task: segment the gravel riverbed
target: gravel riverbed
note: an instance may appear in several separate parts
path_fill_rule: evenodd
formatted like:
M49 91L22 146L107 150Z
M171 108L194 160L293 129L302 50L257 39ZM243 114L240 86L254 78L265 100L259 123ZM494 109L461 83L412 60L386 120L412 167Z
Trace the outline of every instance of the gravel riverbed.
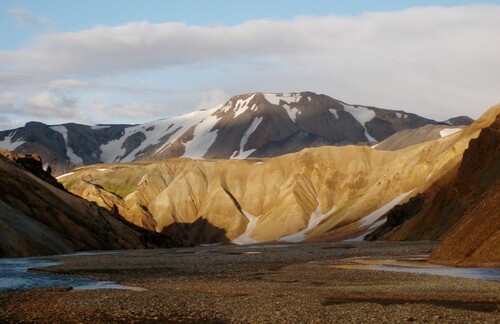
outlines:
M128 286L146 288L141 291L111 289L77 290L67 286L15 291L0 291L0 323L176 323L396 323L407 322L430 323L500 323L500 282L410 273L334 268L332 264L350 263L349 258L360 257L395 259L428 254L436 244L429 242L362 242L356 243L286 244L265 246L216 246L176 249L139 250L67 257L53 257L47 259L61 261L62 265L36 270L41 272L84 277L100 280L109 280Z

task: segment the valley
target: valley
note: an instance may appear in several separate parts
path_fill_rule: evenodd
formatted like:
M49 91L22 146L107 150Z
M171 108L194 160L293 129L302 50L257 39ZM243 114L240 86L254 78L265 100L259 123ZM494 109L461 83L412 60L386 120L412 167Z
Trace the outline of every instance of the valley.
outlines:
M105 289L93 290L72 290L68 287L48 288L24 291L0 292L0 318L9 322L124 322L237 323L260 322L324 322L347 323L366 321L367 315L373 322L389 322L424 321L445 323L462 322L497 322L500 303L500 282L421 274L337 268L333 265L352 264L353 258L403 259L413 256L426 256L436 245L431 242L360 242L355 243L333 243L254 245L245 246L223 245L207 247L127 251L110 254L83 255L63 258L51 257L52 261L63 261L61 265L43 269L43 273L61 274L117 282L123 285L146 288L142 291Z
M500 106L496 105L469 126L452 129L436 125L429 130L408 131L402 138L413 145L396 148L402 141L395 136L387 141L394 150L365 146L330 146L311 148L270 158L224 159L198 159L177 158L82 166L55 179L44 167L40 156L2 151L0 157L0 228L2 232L0 251L3 257L58 254L78 251L117 250L113 252L44 256L53 266L29 270L17 279L32 278L36 285L38 272L45 282L38 288L0 291L0 320L7 322L177 322L181 323L314 322L364 322L368 316L372 322L424 321L446 323L465 322L494 322L498 319L500 300L499 254L496 248L500 232L498 219ZM484 268L478 270L448 267L439 264ZM407 266L421 260L416 270Z
M288 323L500 323L500 80L500 3L496 0L472 1L227 1L182 0L60 1L0 0L0 324L55 323Z

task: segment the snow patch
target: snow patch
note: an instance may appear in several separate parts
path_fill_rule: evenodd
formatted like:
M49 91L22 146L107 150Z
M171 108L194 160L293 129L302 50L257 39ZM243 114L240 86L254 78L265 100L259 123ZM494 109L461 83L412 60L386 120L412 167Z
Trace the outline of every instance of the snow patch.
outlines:
M71 173L67 173L56 177L56 179L59 179L64 177L69 176L75 173L73 172L69 172Z
M287 104L283 104L283 106L282 106L286 111L291 120L295 123L296 121L296 117L299 112L300 112L299 109L294 107L292 108Z
M218 129L212 131L213 128L220 119L216 116L212 115L205 119L197 125L194 131L193 139L189 142L183 143L185 147L185 151L182 157L188 157L194 159L202 159L212 145L216 141Z
M306 233L317 226L319 223L332 214L335 210L337 206L333 206L330 210L323 214L321 212L321 206L322 205L318 204L317 209L311 213L309 220L308 225L305 229L290 235L283 237L279 238L278 241L294 242L295 243L300 242L306 239Z
M14 142L12 142L12 138L14 137L17 132L17 130L16 130L8 136L3 139L5 140L0 141L0 148L11 151L13 151L18 147L27 142L22 139L19 139Z
M248 141L248 139L255 131L264 118L262 117L255 117L252 121L251 125L249 127L243 136L240 142L240 147L239 151L235 151L231 157L229 158L232 159L244 159L246 158L255 151L256 151L256 149L252 149L245 151L244 148Z
M165 150L171 145L177 141L179 137L192 127L197 125L220 109L223 105L219 105L209 110L201 110L186 114L180 115L175 117L155 121L140 125L128 127L124 129L123 134L120 138L110 141L100 146L101 153L99 158L103 163L124 162L131 162L140 155L143 150L150 146L159 144L165 136L169 136L168 140L163 143L153 154L159 154ZM122 145L128 137L138 132L143 132L143 130L148 128L153 129L145 133L146 139L135 149L125 156L126 150ZM190 144L194 153L201 154L201 149L197 146L198 140ZM214 120L209 120L206 125L201 127L205 127Z
M462 130L461 128L447 128L440 131L440 135L441 137L445 137L456 133Z
M69 146L68 141L68 131L66 127L61 125L57 125L59 126L55 126L49 127L53 130L60 133L63 137L65 142L66 148L66 154L69 158L71 162L72 163L76 165L78 164L82 164L83 163L83 159L79 156L74 153L73 149Z
M112 126L106 125L94 125L96 126L92 126L91 129L96 130L106 129Z
M252 215L242 209L241 211L243 214L248 220L247 228L246 229L244 233L243 233L239 236L231 241L231 243L240 245L249 244L253 244L262 242L254 239L250 236L256 226L258 221L258 217Z
M411 193L414 189L409 191L398 196L388 203L370 214L361 219L359 227L365 227L370 226L365 233L359 236L352 239L344 240L347 241L363 241L365 237L369 234L374 230L386 222L386 219L379 220L382 216L398 204Z
M352 106L344 104L343 105L344 110L351 114L364 128L365 130L365 135L367 139L371 142L377 142L377 140L370 135L367 130L365 126L365 124L371 120L376 117L375 111L365 107L356 106Z
M245 99L246 100L240 99L238 100L235 105L234 118L238 117L239 115L243 113L249 108L248 106L251 100L254 98L255 94L254 94ZM249 109L253 110L257 107L255 104Z
M329 109L330 112L335 116L337 120L339 119L338 112L336 109Z
M401 118L402 116L402 114L397 112L395 113L397 117L397 118Z

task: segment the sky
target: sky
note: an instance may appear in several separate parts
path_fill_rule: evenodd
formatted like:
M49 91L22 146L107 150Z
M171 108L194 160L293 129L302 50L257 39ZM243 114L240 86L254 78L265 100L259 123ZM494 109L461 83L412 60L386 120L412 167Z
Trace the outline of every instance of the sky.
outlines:
M173 116L199 109L208 109L236 95L258 91L266 93L311 91L324 94L348 103L403 110L438 120L445 120L453 116L466 115L476 118L500 100L500 1L417 1L247 0L186 0L180 1L158 0L88 0L84 1L50 0L1 0L0 5L0 129L17 128L32 120L53 124L74 122L92 125L100 123L139 123Z

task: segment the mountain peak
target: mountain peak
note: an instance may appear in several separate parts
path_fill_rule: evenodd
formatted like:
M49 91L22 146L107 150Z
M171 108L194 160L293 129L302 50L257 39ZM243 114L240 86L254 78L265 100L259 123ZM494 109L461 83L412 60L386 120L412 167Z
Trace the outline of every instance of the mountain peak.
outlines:
M411 113L358 105L350 105L325 95L306 92L268 93L257 92L237 95L218 106L207 110L200 110L186 114L137 125L119 125L89 126L70 123L52 126L34 122L15 130L0 131L0 147L21 152L39 153L57 175L69 171L76 165L99 163L128 162L146 159L160 159L178 157L198 159L228 158L239 159L250 157L270 157L299 151L305 148L329 145L367 144L380 141L401 130L419 127L437 122Z

